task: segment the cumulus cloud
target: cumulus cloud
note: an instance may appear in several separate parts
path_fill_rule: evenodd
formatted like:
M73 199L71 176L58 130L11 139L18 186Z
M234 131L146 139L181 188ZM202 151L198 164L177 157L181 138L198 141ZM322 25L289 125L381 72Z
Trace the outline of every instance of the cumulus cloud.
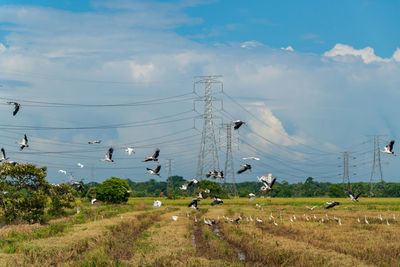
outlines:
M288 51L289 51L293 52L294 50L292 46L289 46L285 47L281 47L281 50Z
M370 47L366 47L362 49L356 49L348 45L342 44L336 44L332 49L324 53L324 56L328 57L332 57L343 56L341 57L350 56L354 56L359 57L367 64L375 62L389 62L394 59L394 60L398 61L399 54L396 49L396 51L392 58L383 58L375 55L374 49Z
M377 57L372 48L355 49L348 45L339 44L323 55L296 53L283 53L278 49L272 49L256 41L249 41L239 45L212 46L195 42L174 32L173 27L201 22L186 15L183 10L167 6L153 8L144 4L135 9L134 2L124 2L128 7L121 4L118 11L107 12L108 5L102 5L102 12L75 13L52 9L15 6L4 7L0 11L0 22L13 24L16 30L4 37L6 47L0 45L0 80L21 80L25 86L15 86L12 91L2 90L3 97L71 103L126 103L189 93L193 90L193 77L199 75L220 74L224 76L224 90L271 127L263 126L247 113L221 95L215 95L219 99L224 98L224 108L235 117L248 121L250 130L279 143L283 148L273 148L254 135L245 135L249 142L284 159L293 160L297 169L303 169L318 178L324 173L337 173L337 167L330 166L337 156L326 159L310 147L334 153L361 142L366 134L381 133L388 134L400 132L399 125L387 123L396 119L400 79L400 64L386 64L400 60L400 49L396 50L391 59ZM97 172L100 181L112 174L145 180L143 165L138 164L132 170L132 159L139 161L156 147L150 141L134 144L138 141L181 131L189 137L199 133L193 128L193 118L174 124L154 122L153 126L79 131L30 131L32 149L55 151L63 150L82 149L79 145L65 144L63 148L53 142L42 147L39 142L50 139L80 143L93 139L103 139L106 145L122 145L127 143L140 146L137 158L125 158L122 150L116 149L117 165ZM9 107L4 104L0 119L5 123L21 125L57 126L61 127L105 125L148 120L181 112L190 117L193 107L193 98L189 101L157 106L141 106L106 108L45 108L23 106L20 114L14 118L9 116ZM171 152L183 175L190 177L196 168L199 137L180 144L160 144L163 156ZM40 162L49 162L55 168L48 171L54 182L59 180L56 167L64 164L76 167L75 154L67 154L62 157L43 155ZM90 165L108 168L97 161L105 155L106 146L92 152L83 152L81 160ZM22 157L14 143L22 133L17 131L2 141L12 157ZM282 177L289 167L276 164L270 169ZM83 168L79 175L90 178L90 170ZM303 176L305 172L299 172L293 168L290 174ZM358 58L361 60L346 60L338 63L340 58ZM394 167L387 174L397 173L399 167ZM189 150L183 157L178 150ZM386 99L383 106L377 99ZM220 118L225 115L214 109ZM320 164L302 165L313 161ZM155 144L167 139L156 139ZM171 136L176 139L181 140L181 136ZM27 153L22 158L31 159ZM315 166L326 169L318 171ZM172 13L179 17L169 17ZM290 45L285 50L290 51Z

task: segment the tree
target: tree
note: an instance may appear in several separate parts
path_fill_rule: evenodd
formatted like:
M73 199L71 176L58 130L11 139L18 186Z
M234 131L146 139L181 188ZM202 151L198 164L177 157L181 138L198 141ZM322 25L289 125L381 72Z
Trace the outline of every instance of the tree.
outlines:
M202 190L209 189L210 191L209 196L212 197L218 197L225 198L227 197L227 193L223 190L219 184L213 181L205 180L203 180L198 183L197 188L199 188L204 189Z
M50 191L50 196L51 200L49 212L50 214L55 215L65 214L64 208L73 208L75 205L75 196L77 193L75 189L71 186L67 184L58 184L56 185L52 185Z
M46 177L46 167L39 168L31 164L19 164L15 165L5 162L0 167L0 189L2 193L0 195L1 208L3 209L4 217L7 223L20 220L24 220L30 223L41 221L43 217L49 193L50 185L45 179Z
M330 184L328 191L328 195L331 197L343 197L345 196L343 188L343 186L339 184L332 184L331 186Z
M98 185L95 187L96 197L99 200L109 203L121 203L126 202L128 201L130 188L128 182L125 180L118 178L114 177L110 177L112 178L106 180L102 183Z

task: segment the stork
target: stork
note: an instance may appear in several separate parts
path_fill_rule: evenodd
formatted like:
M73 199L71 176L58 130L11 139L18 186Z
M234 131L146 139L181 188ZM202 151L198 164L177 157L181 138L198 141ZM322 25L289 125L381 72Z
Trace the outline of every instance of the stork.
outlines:
M152 156L148 157L145 158L144 162L153 161L158 162L158 158L160 151L161 150L157 149L156 150Z
M384 150L380 150L380 152L393 155L394 156L396 156L392 150L393 150L393 146L395 142L393 139L389 144L385 146Z
M10 105L14 105L13 116L15 116L18 112L20 109L21 105L19 103L15 102L6 102Z
M161 165L158 165L154 170L149 168L145 168L147 169L147 173L152 175L156 175L160 177L159 173L161 168Z
M21 142L17 142L15 143L21 145L20 150L21 152L25 147L29 147L28 143L28 139L25 133L24 137L23 137Z
M105 161L113 163L115 163L113 159L112 158L113 152L114 150L111 146L107 152L104 159L100 159L99 161Z

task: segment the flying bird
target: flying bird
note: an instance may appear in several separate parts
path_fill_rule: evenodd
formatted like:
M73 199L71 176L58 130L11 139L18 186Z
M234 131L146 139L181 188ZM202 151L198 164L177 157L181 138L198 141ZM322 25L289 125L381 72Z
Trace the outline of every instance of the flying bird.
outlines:
M81 169L82 168L85 166L81 163L77 163L77 167L78 165Z
M5 161L9 160L8 159L6 156L6 154L4 148L1 148L2 155L2 159L1 157L0 162Z
M188 190L186 189L190 186L193 186L197 184L198 182L199 184L199 181L195 179L193 179L188 181L179 188L182 190Z
M15 116L18 112L21 106L19 103L15 102L6 102L10 105L14 105L13 116Z
M380 150L380 152L393 155L394 156L396 156L392 150L393 150L393 147L395 142L393 139L389 144L385 146L384 150Z
M217 178L221 179L222 181L224 179L224 175L222 170L220 171L218 171L216 177Z
M130 155L133 153L135 153L132 147L128 147L125 149L125 153L126 152Z
M268 173L268 174L261 177L257 177L260 182L264 184L260 189L262 191L271 191L274 184L276 180L276 178L272 177L272 173Z
M245 157L241 159L246 160L254 160L258 161L261 159L257 157L249 156L251 157Z
M160 177L159 172L161 168L161 165L158 165L154 170L149 168L145 168L147 169L147 173L152 175L156 175Z
M101 142L101 140L97 140L93 141L89 141L88 144L100 144Z
M233 121L234 125L234 130L238 130L243 124L247 126L248 125L244 122L240 120L235 120L237 121Z
M105 161L115 163L113 159L112 158L113 152L114 150L111 146L107 152L104 159L100 159L100 161Z
M250 193L249 196L250 197L249 201L253 201L255 198L256 197L254 193Z
M144 161L144 162L153 161L158 162L158 158L160 151L158 148L151 157L146 157Z
M329 205L325 207L325 209L329 209L334 207L335 206L340 204L340 203L336 201L331 201L333 202L326 202L327 205Z
M15 143L21 145L20 150L21 152L25 147L29 147L28 143L28 139L26 135L27 134L25 134L21 142L17 142Z
M351 192L349 192L349 196L351 201L358 202L358 199L361 194L360 192L358 195L354 196L355 195Z
M198 209L197 207L198 203L199 200L196 198L194 198L189 204L188 206L189 208Z
M207 178L212 177L215 179L217 175L218 174L216 170L212 170L214 171L210 171L205 175Z
M67 171L61 169L57 172L65 174L66 176L67 172Z
M244 164L240 166L243 167L236 172L239 174L240 174L246 171L247 170L251 170L252 168L250 164Z
M215 198L213 202L212 201L211 206L215 206L216 205L222 204L224 202L219 198Z

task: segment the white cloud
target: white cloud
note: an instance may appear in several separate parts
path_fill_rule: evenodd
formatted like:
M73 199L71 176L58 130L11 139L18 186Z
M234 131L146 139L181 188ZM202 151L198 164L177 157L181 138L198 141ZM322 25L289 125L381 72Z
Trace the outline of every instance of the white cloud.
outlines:
M383 58L375 55L374 50L374 49L370 47L366 47L362 49L356 49L348 45L342 44L336 44L332 49L324 53L324 56L328 57L347 56L354 56L361 57L362 60L367 64L374 62L389 62L392 60L389 58Z
M0 54L6 51L6 47L1 43L0 44Z
M286 47L281 47L281 50L288 51L292 51L293 53L294 50L292 46L288 46L285 48Z
M244 48L253 48L263 46L263 44L257 41L253 41L255 40L251 41L247 41L241 44L241 47Z
M400 62L400 48L397 48L392 57L395 61Z

